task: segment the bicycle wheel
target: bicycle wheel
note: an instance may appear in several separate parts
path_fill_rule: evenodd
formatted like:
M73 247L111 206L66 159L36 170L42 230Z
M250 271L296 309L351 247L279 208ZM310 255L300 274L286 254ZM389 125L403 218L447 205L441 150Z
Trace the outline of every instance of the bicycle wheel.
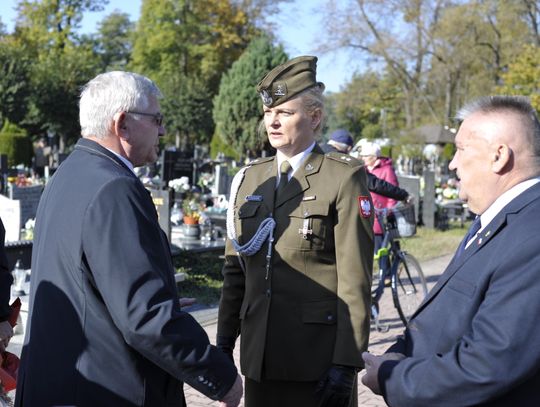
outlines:
M401 319L405 325L416 310L427 294L427 286L425 277L417 260L411 254L403 253L403 258L398 259L398 264L396 272L392 277L392 293L395 306Z

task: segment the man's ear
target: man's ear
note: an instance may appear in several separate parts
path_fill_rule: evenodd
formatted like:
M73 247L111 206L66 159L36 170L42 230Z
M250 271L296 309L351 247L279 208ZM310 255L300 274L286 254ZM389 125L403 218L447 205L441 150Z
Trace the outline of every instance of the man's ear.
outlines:
M120 112L115 114L113 121L113 128L115 135L125 140L129 139L129 132L128 132L126 120L127 116L125 112Z
M509 164L512 158L512 151L508 145L504 144L499 144L495 150L492 154L492 169L495 173L499 173L503 171L505 167Z

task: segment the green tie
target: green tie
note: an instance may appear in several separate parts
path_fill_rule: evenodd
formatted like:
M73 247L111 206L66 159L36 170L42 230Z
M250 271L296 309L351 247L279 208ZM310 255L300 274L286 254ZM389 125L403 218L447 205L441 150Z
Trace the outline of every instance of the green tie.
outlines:
M288 175L292 167L288 161L283 161L280 166L280 180L275 192L275 196L276 198L282 193L288 182Z

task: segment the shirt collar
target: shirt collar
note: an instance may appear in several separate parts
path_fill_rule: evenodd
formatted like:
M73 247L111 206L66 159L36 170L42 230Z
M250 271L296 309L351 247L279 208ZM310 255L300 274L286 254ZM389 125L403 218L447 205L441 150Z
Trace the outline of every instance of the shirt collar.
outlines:
M106 147L103 148L105 148L111 152L121 160L133 173L133 174L137 175L135 173L133 164L127 159L114 151Z
M495 217L504 207L521 194L528 189L539 182L540 182L540 178L533 178L519 183L511 188L496 199L493 203L481 216L481 227L480 231L494 219Z
M313 142L307 149L288 159L285 157L278 151L276 155L277 159L278 177L279 178L279 169L282 162L286 160L291 164L292 170L289 174L289 180L297 169L299 168L309 153L311 153L317 142Z

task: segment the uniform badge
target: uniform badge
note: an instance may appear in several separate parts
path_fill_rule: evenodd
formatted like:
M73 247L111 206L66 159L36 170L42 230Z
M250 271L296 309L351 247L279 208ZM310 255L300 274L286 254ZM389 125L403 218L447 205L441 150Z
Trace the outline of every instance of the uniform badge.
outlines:
M246 201L253 202L262 202L263 198L261 195L249 195L245 197Z
M273 101L272 97L270 95L267 90L262 90L260 93L263 103L264 104L267 106L271 105Z
M286 96L287 90L286 85L281 83L277 84L276 83L276 88L274 92L274 96L280 97L281 96Z
M371 203L368 196L358 196L359 214L364 218L368 218L372 215L372 210Z

